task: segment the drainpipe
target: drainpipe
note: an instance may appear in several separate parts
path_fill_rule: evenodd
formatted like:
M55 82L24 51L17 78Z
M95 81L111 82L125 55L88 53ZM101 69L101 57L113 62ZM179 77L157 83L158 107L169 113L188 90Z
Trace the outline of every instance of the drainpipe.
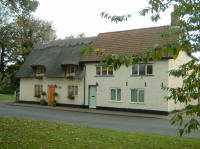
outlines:
M86 84L86 66L84 64L84 106L85 104L85 96Z

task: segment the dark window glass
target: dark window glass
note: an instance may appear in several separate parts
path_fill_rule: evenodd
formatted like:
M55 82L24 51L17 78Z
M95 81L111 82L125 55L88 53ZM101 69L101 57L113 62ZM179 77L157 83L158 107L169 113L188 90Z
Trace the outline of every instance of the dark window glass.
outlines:
M35 97L40 97L41 95L43 86L41 85L35 85Z
M139 64L139 75L145 75L145 64Z
M111 100L116 100L116 89L111 89Z
M137 89L131 89L131 102L137 102Z
M153 73L153 65L149 64L147 66L147 75L152 75Z
M108 69L108 73L109 75L113 75L113 67L111 65Z
M107 68L108 67L104 66L102 68L102 75L107 75Z
M100 65L99 67L98 65L96 68L96 75L100 75L101 69Z
M139 102L144 102L144 90L139 90Z
M132 75L138 75L138 64L134 65L132 67Z

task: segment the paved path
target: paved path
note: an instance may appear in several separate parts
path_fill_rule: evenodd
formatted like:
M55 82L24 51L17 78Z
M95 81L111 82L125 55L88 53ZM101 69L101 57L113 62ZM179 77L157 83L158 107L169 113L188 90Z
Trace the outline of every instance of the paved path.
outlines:
M163 134L173 136L178 136L178 132L175 127L170 125L169 119L147 118L143 117L125 116L112 115L98 114L92 113L76 112L59 110L47 109L32 107L17 106L13 104L10 102L4 101L0 101L0 115L3 116L19 117L24 118L28 118L38 120L52 121L66 123L76 124L84 126L90 126L94 127L121 130L136 132L141 132L159 134ZM191 137L200 138L200 130L199 132L193 133L189 135L187 135L187 137Z

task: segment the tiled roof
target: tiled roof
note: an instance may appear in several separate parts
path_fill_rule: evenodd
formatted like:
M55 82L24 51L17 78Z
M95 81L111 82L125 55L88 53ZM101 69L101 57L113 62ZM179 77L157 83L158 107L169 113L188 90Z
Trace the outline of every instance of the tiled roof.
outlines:
M174 37L163 38L162 39L161 34L170 32L169 27L171 26L163 26L159 27L153 27L149 28L137 29L121 31L104 33L100 33L97 37L95 41L92 45L93 48L105 49L106 54L107 53L111 52L119 54L136 54L154 46L155 44L171 42L176 38ZM82 59L81 61L85 62L88 61L99 61L100 57L94 52L90 55L86 54Z

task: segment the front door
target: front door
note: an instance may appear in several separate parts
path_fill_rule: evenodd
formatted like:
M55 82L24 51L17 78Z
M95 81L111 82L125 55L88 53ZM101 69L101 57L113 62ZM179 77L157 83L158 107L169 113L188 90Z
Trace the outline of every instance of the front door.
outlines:
M96 108L96 87L94 86L89 86L89 108Z
M53 101L55 97L54 98L53 94L55 91L55 86L49 86L49 100L48 105L52 105Z

